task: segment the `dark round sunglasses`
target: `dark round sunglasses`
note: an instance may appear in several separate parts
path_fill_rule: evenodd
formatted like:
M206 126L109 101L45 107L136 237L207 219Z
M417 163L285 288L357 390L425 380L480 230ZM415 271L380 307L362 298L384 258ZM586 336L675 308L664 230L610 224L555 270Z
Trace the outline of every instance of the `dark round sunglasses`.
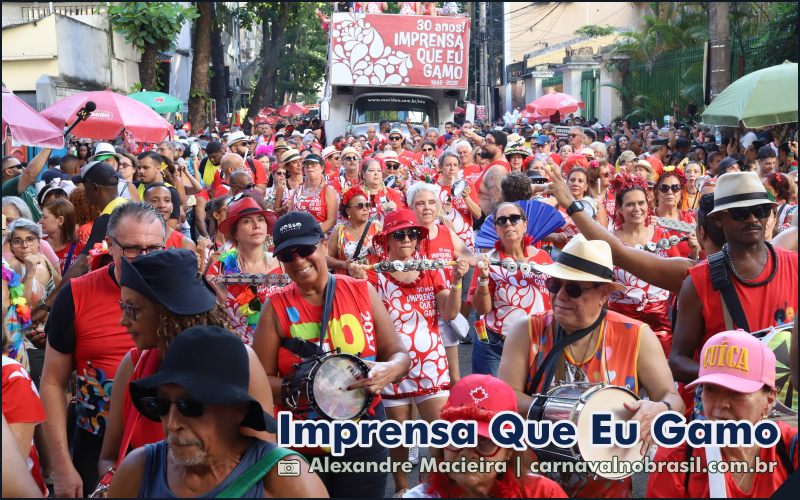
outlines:
M550 277L545 282L546 287L550 293L554 295L558 293L561 289L563 287L570 298L575 299L579 298L584 292L589 290L598 286L598 283L587 288L582 288L579 284L572 282L565 282L559 279Z
M678 193L681 189L681 186L678 184L669 185L665 184L661 184L658 189L660 192L665 194L669 192L670 190L674 193Z
M307 258L316 251L317 247L316 245L302 245L293 247L277 253L275 256L280 262L287 263L291 262L295 259L295 255L301 258Z
M414 241L418 240L420 236L420 229L412 228L405 230L399 230L391 233L391 237L397 241L402 242L408 237L409 240Z
M199 417L203 415L205 408L204 404L192 398L180 398L174 401L167 398L152 396L141 397L140 403L142 407L143 413L151 419L158 419L166 416L169 412L172 404L175 404L179 412L186 417L193 418Z
M728 209L728 212L731 218L736 221L746 221L752 213L758 219L768 219L772 210L772 205L768 204L761 204L749 207L736 207Z
M494 225L505 226L510 222L511 225L517 225L522 221L523 217L518 214L507 216L501 216L494 220Z

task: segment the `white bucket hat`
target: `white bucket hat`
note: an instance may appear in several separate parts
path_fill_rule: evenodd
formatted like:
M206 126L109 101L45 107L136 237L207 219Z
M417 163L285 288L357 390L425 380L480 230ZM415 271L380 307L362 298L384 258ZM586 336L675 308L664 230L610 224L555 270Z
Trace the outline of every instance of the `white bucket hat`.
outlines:
M765 188L757 174L754 172L732 172L721 175L717 180L716 187L714 194L714 209L710 214L716 213L733 208L742 207L748 207L765 204L776 204L769 199Z
M622 291L626 289L624 285L613 282L613 262L611 248L605 241L597 240L587 240L583 235L577 234L567 243L557 258L555 263L546 265L534 264L533 268L542 273L552 277L569 281L609 283L616 291Z
M230 133L227 137L227 142L228 148L238 142L245 141L250 141L249 137L245 135L243 131L236 131Z
M98 157L102 156L111 155L115 156L118 160L122 160L122 155L116 152L114 148L111 144L104 142L100 142L95 145L94 154L88 160L89 162L97 160Z

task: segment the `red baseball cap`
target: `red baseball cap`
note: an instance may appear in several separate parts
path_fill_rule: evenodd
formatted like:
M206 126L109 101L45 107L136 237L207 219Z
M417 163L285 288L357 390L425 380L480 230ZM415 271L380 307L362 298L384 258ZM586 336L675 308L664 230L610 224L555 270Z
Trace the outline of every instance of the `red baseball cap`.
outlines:
M452 387L447 401L441 413L441 418L448 421L465 420L476 420L478 429L478 435L489 438L489 423L494 415L504 411L516 412L517 408L517 400L515 390L505 382L491 375L479 374L473 374L462 378Z

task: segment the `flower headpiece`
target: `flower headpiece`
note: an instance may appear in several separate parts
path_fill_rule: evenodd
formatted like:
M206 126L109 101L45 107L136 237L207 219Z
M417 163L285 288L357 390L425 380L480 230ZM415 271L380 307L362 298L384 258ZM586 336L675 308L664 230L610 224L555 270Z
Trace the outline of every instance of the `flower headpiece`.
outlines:
M362 196L367 199L367 197L365 193L360 186L354 186L349 189L342 195L341 202L344 207L349 206L350 201L357 196Z
M611 182L611 187L614 193L620 195L632 189L637 188L647 192L648 186L644 179L637 175L632 175L624 172L616 175Z
M665 166L662 171L658 179L657 184L660 184L661 180L667 176L672 175L678 177L681 188L684 188L686 184L686 178L684 172L680 167L672 166Z

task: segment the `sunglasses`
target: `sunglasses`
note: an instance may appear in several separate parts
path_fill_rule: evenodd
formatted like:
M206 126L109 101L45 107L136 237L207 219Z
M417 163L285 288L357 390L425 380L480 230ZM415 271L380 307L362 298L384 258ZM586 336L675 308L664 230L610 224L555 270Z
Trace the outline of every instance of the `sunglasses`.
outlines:
M205 405L197 400L190 398L180 398L174 401L167 398L152 396L147 396L140 399L142 411L147 417L154 419L158 419L165 416L169 413L172 404L175 404L179 412L186 417L195 418L202 416L205 409Z
M386 163L386 169L389 170L395 170L395 171L400 169L400 164L396 163Z
M349 208L356 208L360 210L366 209L370 209L372 207L372 203L368 202L363 202L359 203L351 204Z
M392 136L391 135L390 140L394 141L398 141L404 139L400 136Z
M472 448L448 446L446 448L452 452L458 452L465 449L471 449L478 455L482 457L492 457L496 455L500 449L500 446L490 439L484 438L480 438L476 447Z
M431 152L435 150L432 148L422 148L422 151L425 152Z
M554 278L549 278L545 281L545 285L549 292L554 295L558 293L563 286L568 296L573 299L579 298L584 292L589 290L598 286L599 285L593 285L587 288L582 288L579 284L572 282L564 282L561 280Z
M519 224L523 219L522 215L516 214L508 216L501 216L494 220L495 225L504 226L508 224L515 225Z
M286 263L294 261L296 256L302 258L306 258L313 254L317 250L317 245L300 245L280 252L274 256L281 262Z
M772 205L766 204L761 204L749 207L737 207L728 209L729 216L736 221L746 221L752 214L758 219L767 219L772 211Z
M142 308L138 306L132 305L134 304L129 304L120 299L118 302L122 311L124 315L128 317L130 320L135 321L137 320L138 313Z
M403 242L407 236L410 241L415 241L419 239L420 235L419 229L413 228L405 230L399 230L390 234L392 238L399 242Z
M331 160L336 161L340 160L341 157L338 155L334 156L333 157L332 155Z
M240 189L245 190L250 190L254 189L255 185L256 184L250 183L240 187Z
M658 189L660 192L665 194L671 191L674 193L678 193L681 189L681 186L678 184L669 185L665 184L661 184Z
M344 159L342 160L349 161L357 161L358 159L358 157L354 156L347 156L342 158Z
M277 171L273 173L273 176L285 177L286 176L286 172L284 171Z

